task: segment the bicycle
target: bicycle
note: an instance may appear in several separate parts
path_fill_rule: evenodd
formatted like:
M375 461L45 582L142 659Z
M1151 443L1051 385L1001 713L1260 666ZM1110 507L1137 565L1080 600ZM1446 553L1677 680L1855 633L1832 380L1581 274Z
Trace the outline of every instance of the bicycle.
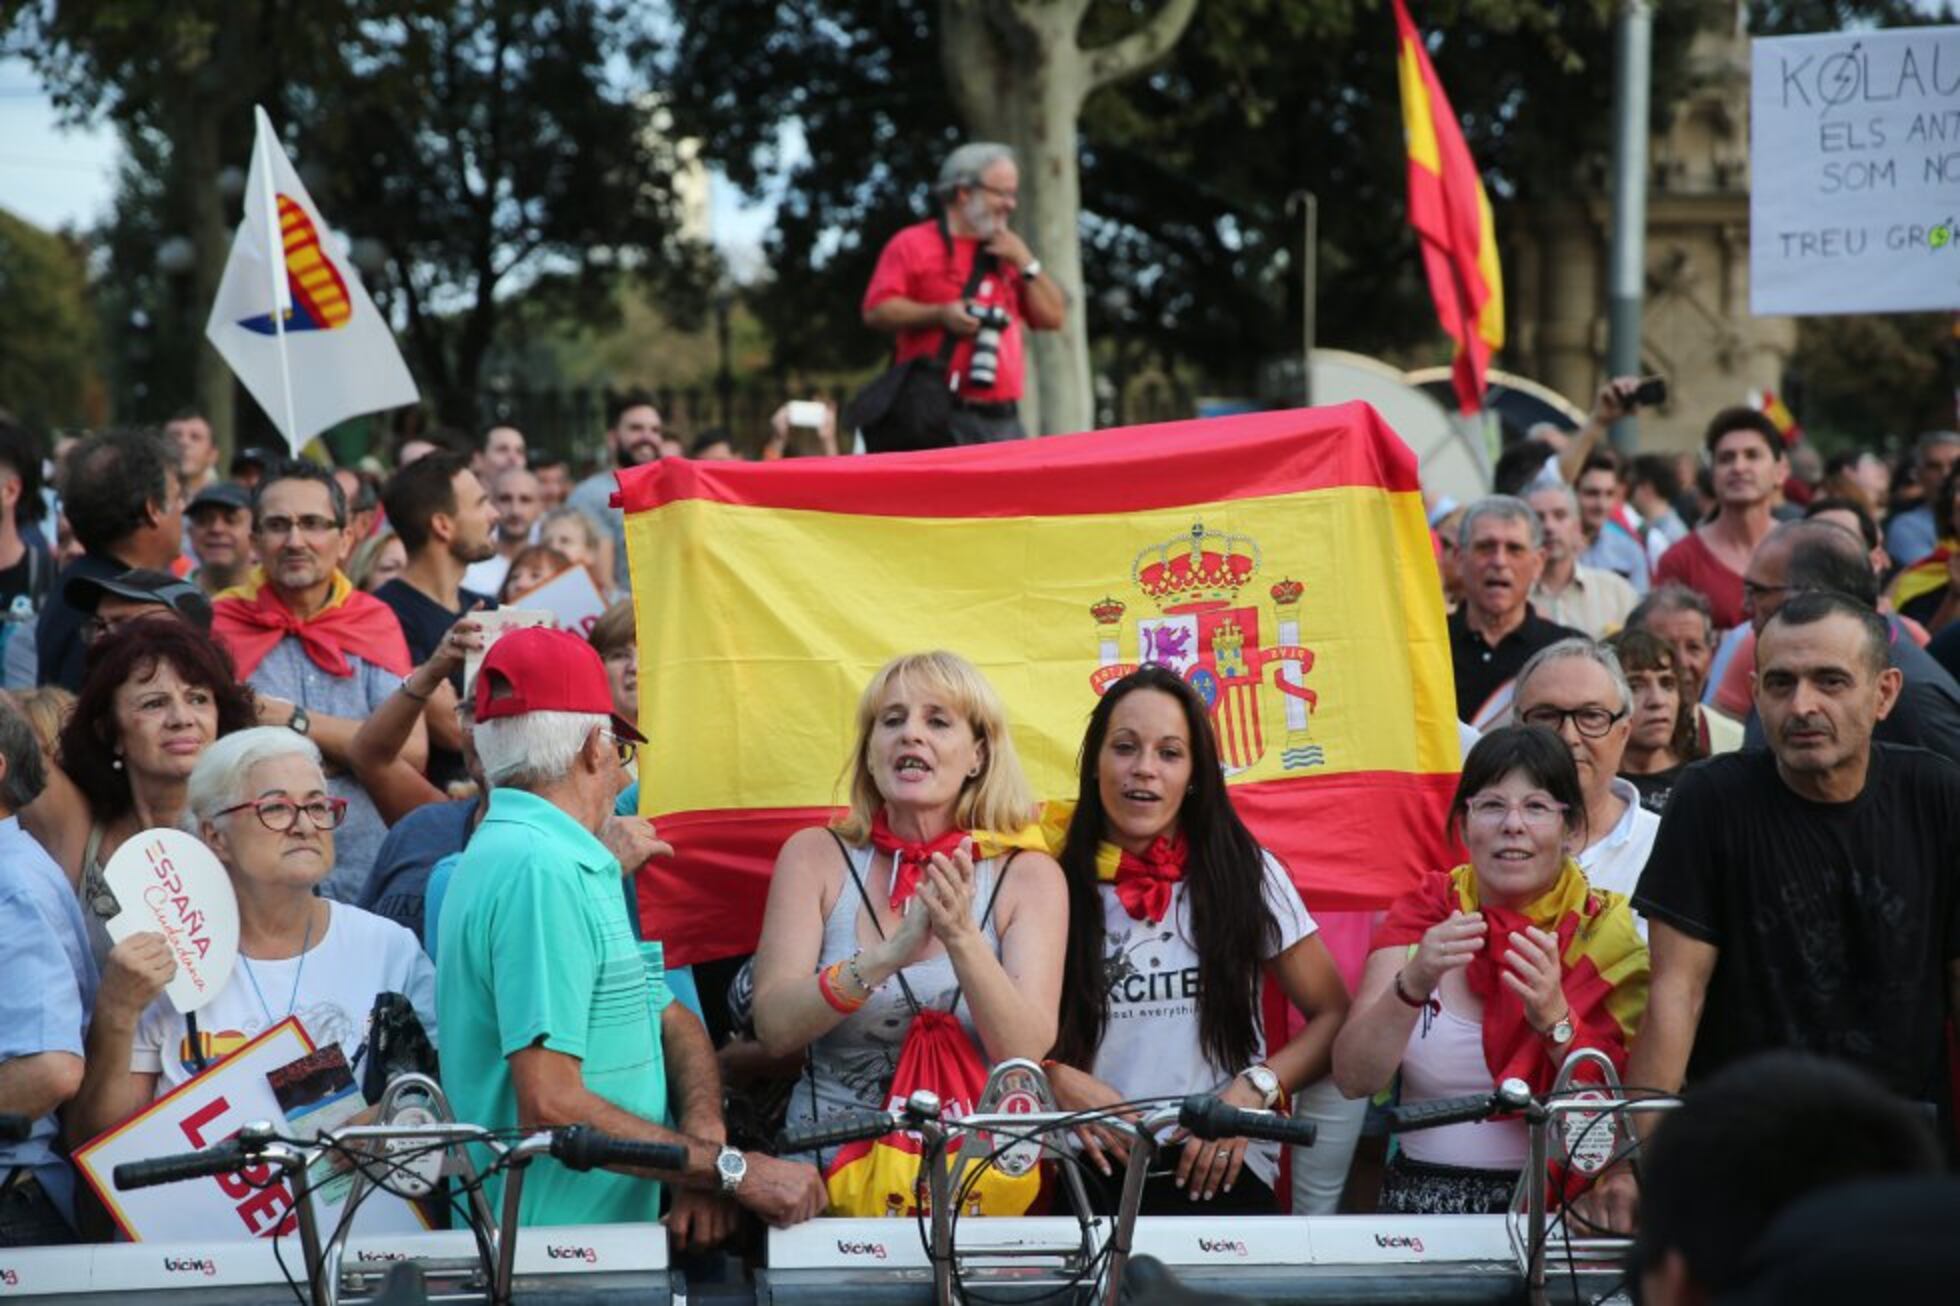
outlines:
M1622 1143L1622 1116L1678 1109L1680 1098L1656 1093L1636 1098L1620 1082L1610 1059L1596 1049L1580 1048L1569 1055L1547 1093L1536 1096L1522 1079L1506 1079L1493 1092L1392 1107L1388 1111L1388 1131L1396 1133L1485 1120L1504 1113L1521 1115L1528 1127L1529 1157L1512 1198L1508 1227L1531 1306L1544 1306L1548 1302L1547 1273L1554 1241L1554 1224L1563 1228L1558 1249L1574 1283L1580 1271L1621 1273L1633 1239L1615 1236L1573 1237L1572 1221L1588 1223L1569 1210L1571 1194L1560 1194L1557 1222L1553 1222L1547 1172L1554 1159L1589 1184L1638 1153L1638 1140ZM1597 1084L1577 1084L1577 1073L1588 1068L1601 1078Z
M1242 1137L1310 1147L1317 1136L1315 1124L1268 1111L1244 1111L1207 1094L1184 1097L1176 1108L1164 1109L1153 1099L1092 1111L982 1111L947 1120L937 1095L919 1090L895 1110L854 1113L800 1129L785 1130L778 1138L778 1152L814 1151L874 1139L902 1129L918 1133L922 1142L920 1167L927 1181L928 1253L932 1269L934 1306L957 1306L966 1299L955 1227L964 1194L953 1192L956 1173L965 1189L986 1166L998 1165L1009 1174L1024 1174L1046 1154L1061 1162L1064 1181L1083 1226L1083 1244L1074 1268L1074 1282L1088 1277L1099 1259L1103 1289L1088 1296L1106 1306L1118 1306L1123 1294L1137 1216L1149 1167L1160 1149L1158 1133L1173 1123L1202 1140ZM1091 1250L1089 1206L1074 1156L1049 1137L1091 1123L1121 1130L1130 1137L1118 1207L1100 1252ZM1011 1095L1053 1108L1045 1075L1035 1062L1017 1059L995 1066L979 1102L983 1106ZM994 1256L1054 1255L1053 1249L1012 1250L989 1248ZM945 1162L955 1139L960 1143L951 1167ZM982 1163L969 1173L965 1161L976 1158ZM996 1134L1010 1141L996 1145Z
M509 1306L519 1229L518 1218L526 1168L535 1157L549 1155L576 1172L613 1164L676 1172L686 1167L686 1149L676 1145L618 1138L580 1124L520 1134L430 1118L410 1124L359 1125L325 1130L312 1142L280 1136L269 1122L250 1122L230 1138L196 1151L120 1164L112 1174L117 1189L125 1190L235 1173L257 1186L273 1181L275 1173L290 1184L311 1306L338 1306L343 1279L341 1258L354 1213L365 1193L376 1186L414 1200L434 1193L441 1174L458 1175L468 1201L463 1210L478 1244L477 1257L413 1263L410 1275L394 1265L378 1300L397 1306L426 1303L426 1273L469 1274L468 1289L481 1293L490 1306ZM316 1158L336 1153L347 1159L355 1179L336 1229L322 1245L308 1172ZM402 1076L392 1081L380 1107L384 1120L397 1102L421 1093L439 1102L441 1090L423 1076ZM498 1172L506 1172L500 1219L493 1225L483 1183ZM494 1157L480 1174L465 1147L485 1146Z

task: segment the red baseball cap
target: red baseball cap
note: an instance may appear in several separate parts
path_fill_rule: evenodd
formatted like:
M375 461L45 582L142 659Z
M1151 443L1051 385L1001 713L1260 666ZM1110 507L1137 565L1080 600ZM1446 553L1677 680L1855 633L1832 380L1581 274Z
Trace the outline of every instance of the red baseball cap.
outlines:
M602 658L586 640L564 631L540 627L526 627L508 632L496 640L484 657L474 684L475 717L478 722L543 711L608 715L618 736L636 743L646 743L645 737L632 725L614 713L612 696Z

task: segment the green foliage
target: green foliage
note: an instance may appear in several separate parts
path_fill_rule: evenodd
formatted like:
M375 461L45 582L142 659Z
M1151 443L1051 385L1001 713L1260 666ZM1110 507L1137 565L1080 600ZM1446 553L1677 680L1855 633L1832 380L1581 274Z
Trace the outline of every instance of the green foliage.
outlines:
M778 363L815 369L846 368L870 361L888 344L860 326L857 307L879 250L893 229L928 215L928 185L941 155L962 137L942 77L932 0L848 0L844 3L783 5L770 0L675 0L670 9L678 33L664 67L677 129L706 143L711 156L737 186L779 197L777 222L765 245L772 280L766 292L749 298L774 338Z
M1308 189L1318 194L1321 342L1379 352L1433 337L1435 325L1403 215L1404 166L1392 15L1386 4L1331 0L1211 0L1160 70L1098 92L1082 113L1085 258L1092 332L1120 334L1218 380L1246 386L1258 360L1295 349L1301 312L1301 223L1288 212L1289 195ZM942 153L962 135L935 68L935 6L927 0L843 0L789 7L758 0L684 0L673 7L680 34L669 71L677 121L706 141L737 184L784 197L781 217L767 247L774 282L762 308L783 364L838 366L867 362L885 343L857 324L857 304L879 247L894 228L929 212L925 187ZM1472 0L1414 6L1419 23L1439 34L1433 55L1501 209L1507 201L1598 186L1610 117L1610 5ZM1658 27L1663 69L1679 65L1697 0L1667 0ZM1097 0L1084 21L1085 44L1128 29L1149 6ZM803 158L782 150L784 122L802 124Z
M0 304L7 306L0 316L0 398L15 416L38 430L86 422L96 336L86 300L82 255L67 239L44 231L0 209Z
M345 230L379 241L386 253L385 284L406 325L419 378L449 421L473 422L478 375L510 296L524 293L544 272L556 307L588 323L616 320L614 290L620 268L634 268L651 281L677 318L698 318L712 266L677 236L670 185L677 165L671 136L661 133L641 61L653 36L642 5L601 0L462 0L458 3L392 6L399 11L363 24L333 77L309 79L290 98L302 156L331 179L314 198Z
M7 49L30 59L72 117L110 117L155 178L124 177L118 214L109 231L111 321L151 320L151 341L136 339L135 368L176 353L179 336L195 354L217 269L207 265L186 295L155 276L154 247L168 233L223 228L203 246L216 262L238 216L235 197L222 211L210 210L221 168L243 167L252 146L251 105L266 106L327 220L355 240L378 242L383 268L363 279L403 332L412 371L443 421L474 423L480 367L497 338L507 301L545 275L563 311L606 321L617 271L629 267L656 284L674 316L698 315L713 262L678 238L671 205L672 135L658 131L649 56L658 16L635 0L363 0L324 5L184 0L162 7L136 0L7 3ZM124 397L146 403L152 387L134 381Z
M1812 317L1799 320L1798 346L1790 364L1790 403L1813 443L1828 452L1843 448L1905 447L1923 430L1954 428L1956 393L1960 391L1960 330L1951 314L1897 314Z

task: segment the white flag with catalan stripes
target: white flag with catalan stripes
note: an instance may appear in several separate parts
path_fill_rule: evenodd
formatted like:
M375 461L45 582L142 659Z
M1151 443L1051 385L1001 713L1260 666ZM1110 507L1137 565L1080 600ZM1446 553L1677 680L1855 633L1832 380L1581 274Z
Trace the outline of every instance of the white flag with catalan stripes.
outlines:
M349 417L416 403L419 394L387 322L381 317L300 180L263 109L255 107L256 133L241 222L206 327L206 336L285 437L294 454L312 437Z

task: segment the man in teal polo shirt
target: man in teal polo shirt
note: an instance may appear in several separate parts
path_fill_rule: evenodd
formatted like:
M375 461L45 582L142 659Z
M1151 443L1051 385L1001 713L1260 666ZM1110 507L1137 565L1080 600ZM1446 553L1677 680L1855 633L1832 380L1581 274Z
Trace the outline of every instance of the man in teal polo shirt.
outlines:
M604 665L588 643L567 633L533 628L506 634L485 656L475 684L476 748L492 790L489 809L456 868L439 924L437 1006L444 1033L444 1084L459 1119L497 1129L535 1129L582 1123L619 1137L686 1145L689 1164L679 1175L631 1170L574 1173L546 1157L533 1162L525 1181L519 1219L527 1226L658 1220L662 1179L678 1186L669 1226L681 1247L716 1242L734 1228L733 1199L779 1227L814 1217L826 1202L815 1168L726 1147L715 1053L699 1019L669 996L658 944L637 941L626 913L619 862L595 836L627 779L623 763L643 737L613 714Z

